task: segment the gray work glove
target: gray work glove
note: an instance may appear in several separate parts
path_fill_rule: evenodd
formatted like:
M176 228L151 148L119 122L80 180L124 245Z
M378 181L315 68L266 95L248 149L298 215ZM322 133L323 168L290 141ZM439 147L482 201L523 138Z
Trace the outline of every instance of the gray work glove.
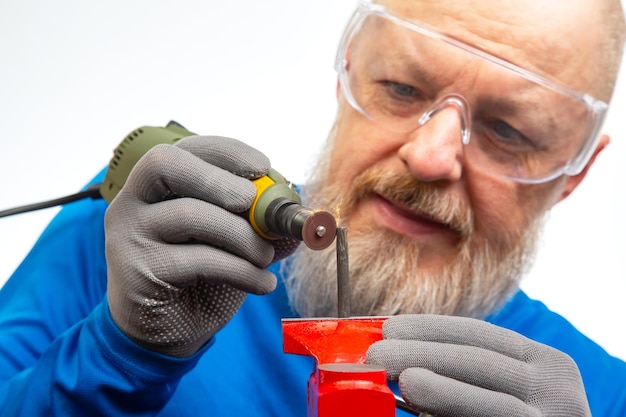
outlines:
M297 245L297 240L269 241L260 237L242 214L251 207L257 189L250 180L267 174L270 164L266 156L241 142L223 137L194 136L181 140L175 145L157 145L139 160L122 189L109 206L105 215L106 251L108 270L108 302L112 316L118 327L137 343L156 352L177 357L186 357L195 353L235 315L248 293L267 294L276 287L276 277L265 269L272 261L289 254Z
M383 325L383 340L372 345L367 352L367 362L385 367L391 380L398 380L401 393L406 402L417 410L441 417L554 416L591 416L578 367L569 356L550 347L531 340L517 333L479 320L458 317L427 315L403 315L389 318Z

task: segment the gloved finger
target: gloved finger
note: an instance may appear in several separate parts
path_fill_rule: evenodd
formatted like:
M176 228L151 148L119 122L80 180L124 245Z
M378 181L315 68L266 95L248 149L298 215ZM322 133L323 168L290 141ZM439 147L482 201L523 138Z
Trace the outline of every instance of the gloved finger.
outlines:
M528 348L536 343L525 337L514 332L477 319L454 316L417 314L413 315L400 315L391 317L384 322L383 329L383 337L387 339L419 340L471 346L491 350L521 361L528 357Z
M164 242L171 243L180 243L197 242L220 248L233 254L244 258L256 266L263 268L267 267L274 258L274 247L270 242L258 235L243 216L235 214L215 205L191 198L180 198L155 204L147 205L142 212L142 216L154 237Z
M210 163L206 162L181 148L169 145L157 145L149 150L137 163L131 172L124 188L129 190L141 201L148 203L153 203L176 197L190 197L195 198L216 204L232 212L242 212L249 209L256 194L256 188L252 182ZM124 189L119 194L124 193Z
M270 168L270 161L264 154L252 147L238 140L226 137L218 136L192 136L183 139L175 144L177 147L182 148L209 163L239 176L250 179L255 179L267 174Z
M541 416L540 412L517 398L507 394L496 392L449 378L422 368L409 368L401 373L399 379L400 392L407 403L416 410L441 417L482 417L505 416Z
M162 281L177 288L189 287L201 282L212 284L225 284L248 293L259 295L268 294L276 288L276 276L264 268L259 268L237 256L217 248L200 244L173 245L167 244L158 244L154 249L145 255L144 263L151 266L146 269L153 275L151 279ZM136 268L142 268L139 264Z
M272 262L278 261L287 257L294 253L300 244L301 242L292 237L288 236L280 239L272 240L271 243L274 249L274 256Z
M509 394L521 399L527 398L534 378L532 366L526 363L492 351L476 347L443 343L387 339L374 343L367 351L367 362L385 367L389 379L394 380L406 369L415 367L428 369L440 375L489 389Z

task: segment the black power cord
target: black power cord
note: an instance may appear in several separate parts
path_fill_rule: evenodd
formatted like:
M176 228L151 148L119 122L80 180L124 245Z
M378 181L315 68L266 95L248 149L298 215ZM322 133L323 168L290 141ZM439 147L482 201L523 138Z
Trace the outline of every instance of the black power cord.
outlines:
M101 183L91 185L82 191L74 194L59 198L42 202L22 206L0 211L0 218L9 216L38 210L66 204L87 198L96 199L102 198L100 191Z
M165 127L143 126L129 133L114 151L114 155L110 162L103 182L99 184L93 184L81 192L52 200L17 207L0 211L0 218L66 204L87 198L96 199L104 198L109 204L125 182L128 175L135 163L153 146L163 143L172 144L184 137L195 135L195 133L187 130L181 125L174 121L170 121Z

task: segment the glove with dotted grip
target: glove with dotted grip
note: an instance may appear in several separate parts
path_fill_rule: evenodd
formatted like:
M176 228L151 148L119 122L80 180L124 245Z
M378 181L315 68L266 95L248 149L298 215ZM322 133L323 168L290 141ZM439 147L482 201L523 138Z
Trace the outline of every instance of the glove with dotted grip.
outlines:
M261 238L253 229L243 213L249 209L257 192L251 180L267 174L271 164L265 155L237 140L213 136L193 136L180 141L175 145L157 145L146 153L136 164L122 189L108 208L105 216L106 252L108 271L108 303L113 319L120 329L137 343L156 352L177 357L188 357L196 352L235 315L248 293L261 295L273 291L276 285L276 277L265 269L270 263L291 253L299 242L291 239L272 241Z
M569 356L557 350L529 339L517 333L476 319L431 315L400 315L388 319L383 326L383 340L370 346L367 356L368 362L385 367L390 380L398 380L401 393L407 403L417 410L441 417L550 416L591 417L582 380L577 366Z

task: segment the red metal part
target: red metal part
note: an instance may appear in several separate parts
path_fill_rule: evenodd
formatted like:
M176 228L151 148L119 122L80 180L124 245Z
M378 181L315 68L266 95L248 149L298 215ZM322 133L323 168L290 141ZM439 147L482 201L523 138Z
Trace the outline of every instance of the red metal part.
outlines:
M283 349L287 353L311 356L316 359L316 365L308 381L308 392L307 417L395 417L395 397L386 384L386 374L383 368L366 364L366 351L372 343L382 339L382 324L386 318L333 318L331 319L282 319L283 337Z

